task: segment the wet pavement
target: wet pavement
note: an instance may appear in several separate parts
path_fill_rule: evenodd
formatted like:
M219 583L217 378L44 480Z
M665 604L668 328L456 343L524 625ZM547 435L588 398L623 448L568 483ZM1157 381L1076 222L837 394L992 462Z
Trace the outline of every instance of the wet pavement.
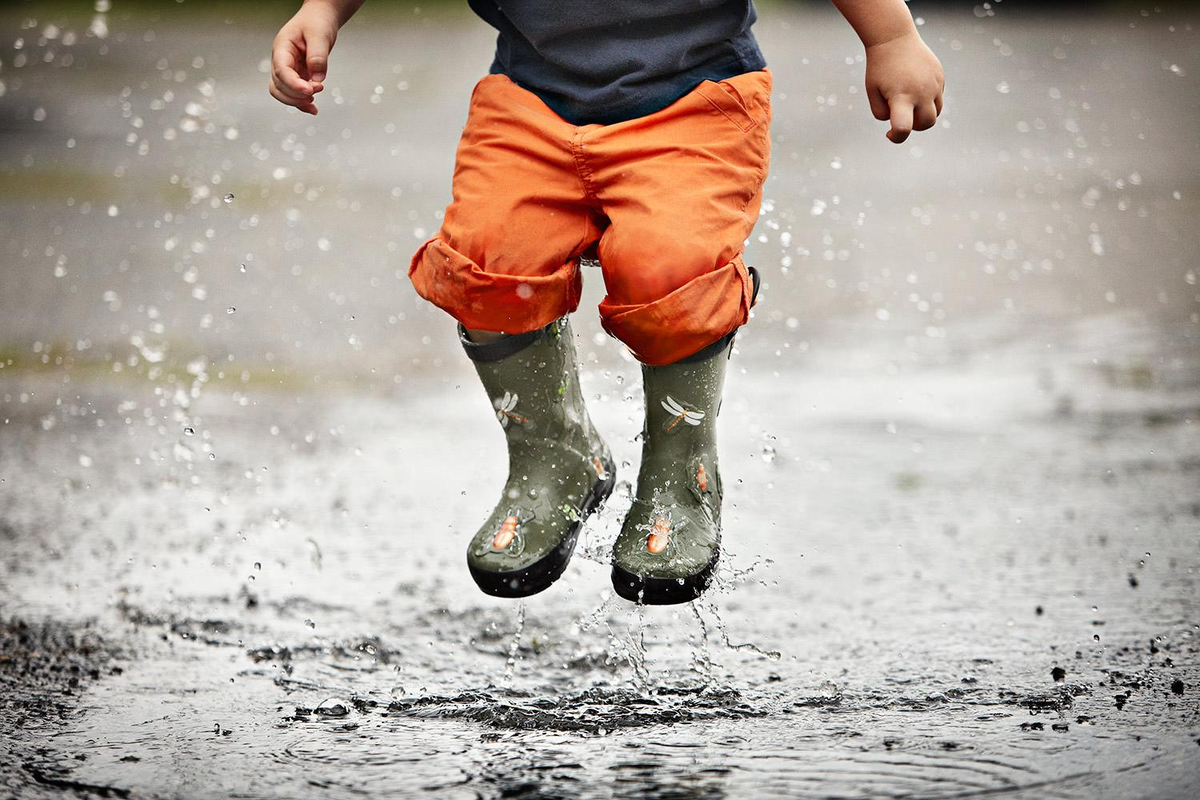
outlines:
M375 15L346 29L332 59L335 85L315 122L271 105L259 63L271 34L269 15L226 23L219 12L123 12L120 4L101 19L0 11L0 790L17 796L244 797L435 793L448 797L956 796L1003 793L1057 797L1194 797L1200 784L1200 320L1195 19L1147 12L1081 18L929 13L924 29L950 74L946 125L899 149L887 143L861 102L854 36L830 15L764 7L759 31L776 77L775 155L762 221L747 252L766 277L763 300L737 345L721 419L726 555L715 590L694 606L640 609L611 596L606 561L636 469L641 412L638 367L596 325L600 275L593 269L576 323L590 408L618 460L618 493L586 527L577 556L559 584L522 604L482 596L466 574L462 550L503 482L503 438L445 317L419 303L403 279L408 254L436 226L468 91L487 63L488 31L463 14Z

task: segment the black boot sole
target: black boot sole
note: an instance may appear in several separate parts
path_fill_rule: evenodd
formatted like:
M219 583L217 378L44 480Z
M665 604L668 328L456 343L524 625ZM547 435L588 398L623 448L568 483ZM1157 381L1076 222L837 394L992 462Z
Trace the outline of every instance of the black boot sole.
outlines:
M585 521L611 494L615 485L615 466L607 462L603 465L606 477L597 481L590 490L580 511L578 519L570 526L560 544L543 558L520 570L497 572L476 569L473 565L467 563L472 577L483 592L492 596L506 598L523 598L542 592L555 582L563 573L573 553L579 533Z
M680 579L645 577L626 571L614 562L611 575L614 589L620 597L633 602L648 605L672 605L690 602L701 596L711 583L719 558L720 552L719 547L714 550L710 561L698 572Z

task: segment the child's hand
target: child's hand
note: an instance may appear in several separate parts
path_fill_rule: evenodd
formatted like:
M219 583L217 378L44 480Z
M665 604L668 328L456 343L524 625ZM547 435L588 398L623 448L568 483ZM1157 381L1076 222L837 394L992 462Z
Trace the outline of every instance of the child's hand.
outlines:
M328 55L335 41L341 22L335 9L323 3L306 3L281 29L275 38L272 47L270 94L282 103L293 106L306 113L317 115L317 109L313 101L315 94L321 92L326 75Z
M866 47L866 88L871 110L877 120L890 120L891 126L886 135L893 143L903 143L913 130L922 131L933 127L943 107L944 75L939 60L915 32Z

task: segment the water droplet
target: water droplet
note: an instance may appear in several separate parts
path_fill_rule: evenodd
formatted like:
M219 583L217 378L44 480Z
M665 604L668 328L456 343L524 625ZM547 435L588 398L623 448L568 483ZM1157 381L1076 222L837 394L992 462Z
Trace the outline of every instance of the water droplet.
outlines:
M232 314L236 312L236 307L230 306L227 310L227 314L233 315Z
M228 193L224 195L223 200L226 204L232 203L235 199L235 195L232 193Z
M349 709L347 705L339 700L331 699L327 699L320 704L314 709L314 713L321 716L338 717L343 717L349 714Z

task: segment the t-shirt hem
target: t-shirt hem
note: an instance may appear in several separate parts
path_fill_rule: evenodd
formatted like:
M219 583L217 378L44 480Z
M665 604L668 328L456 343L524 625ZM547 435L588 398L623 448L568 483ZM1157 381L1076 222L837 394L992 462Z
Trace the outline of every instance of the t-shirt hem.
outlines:
M631 97L628 101L601 109L573 103L548 95L514 76L496 59L488 71L493 74L505 74L519 86L536 95L562 119L574 125L599 124L613 124L643 117L665 108L686 95L704 80L721 81L746 73L764 69L767 65L762 53L755 48L753 52L741 54L682 73L666 85L649 92Z

